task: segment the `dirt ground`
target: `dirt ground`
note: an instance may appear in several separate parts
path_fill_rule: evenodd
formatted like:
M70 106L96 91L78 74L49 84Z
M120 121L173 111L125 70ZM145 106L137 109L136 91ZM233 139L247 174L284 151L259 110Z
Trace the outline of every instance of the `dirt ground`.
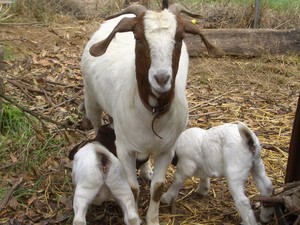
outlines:
M267 173L275 187L283 186L290 138L300 86L300 58L293 56L265 56L257 58L236 58L226 57L217 59L209 58L194 58L190 60L190 65L187 88L190 112L189 126L207 128L227 122L243 121L256 133L263 147L262 154ZM83 86L79 63L83 48L93 31L97 29L100 21L64 21L63 16L61 25L43 26L38 24L20 25L0 25L0 44L9 49L12 59L4 62L5 67L1 74L4 80L5 94L29 110L39 113L61 123L67 119L78 117L78 108L82 101L83 95L82 88ZM51 153L42 165L38 165L34 171L15 170L11 174L9 169L0 169L1 186L12 186L17 178L23 178L20 188L27 189L29 193L20 200L12 198L8 205L0 212L0 224L71 224L73 214L71 202L73 189L70 179L70 162L67 157L71 145L85 138L90 133L73 129L57 131L57 126L48 121L44 121L48 131L58 139L68 137L68 141L60 146L54 146ZM198 181L195 177L185 182L178 200L178 217L180 224L240 224L240 218L236 211L226 183L223 179L213 179L209 196L201 197L193 193ZM87 216L88 224L122 224L122 213L115 203L110 202L100 206L91 206ZM149 188L141 179L141 196L139 202L139 213L144 220L148 204ZM170 214L168 206L160 205L160 224L172 224L174 216ZM246 183L246 192L250 198L259 194L251 178ZM39 190L35 192L30 192L36 179L40 179ZM170 167L167 177L168 187L171 182L174 168ZM17 158L19 149L14 149L12 144L12 151ZM259 204L252 201L254 209L259 209ZM29 152L33 158L36 153L34 148ZM271 224L277 224L274 218ZM74 128L78 125L70 123ZM10 163L1 161L2 164Z

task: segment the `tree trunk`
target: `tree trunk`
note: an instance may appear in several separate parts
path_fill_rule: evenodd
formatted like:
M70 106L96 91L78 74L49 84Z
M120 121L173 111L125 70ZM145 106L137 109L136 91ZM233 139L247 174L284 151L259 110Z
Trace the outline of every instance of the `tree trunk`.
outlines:
M262 29L202 29L200 30L209 41L217 47L222 49L225 55L238 56L259 56L265 54L278 54L280 55L289 53L297 55L300 55L300 29L286 30ZM185 39L190 57L194 57L203 55L207 55L206 49L203 43L200 38L194 35L188 34Z

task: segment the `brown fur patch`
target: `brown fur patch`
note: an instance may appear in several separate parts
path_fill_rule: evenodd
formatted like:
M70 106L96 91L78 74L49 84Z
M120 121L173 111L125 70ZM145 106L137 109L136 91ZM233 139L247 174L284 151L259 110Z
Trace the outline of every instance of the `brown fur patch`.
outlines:
M99 129L97 134L95 138L90 141L96 141L100 143L106 148L113 154L117 157L117 155L115 143L116 138L115 134L114 129L110 127L110 124L106 124L108 125L102 125Z
M254 142L250 134L246 132L245 131L245 135L247 139L247 144L251 153L254 155L255 153L255 149Z
M155 184L154 189L153 195L152 198L155 202L159 202L164 191L164 184L163 182L159 182Z
M131 189L133 194L136 202L138 201L138 189L132 188Z
M74 160L74 157L76 153L77 153L79 149L91 141L87 140L83 140L85 141L81 141L79 144L75 145L69 153L68 157L70 160Z

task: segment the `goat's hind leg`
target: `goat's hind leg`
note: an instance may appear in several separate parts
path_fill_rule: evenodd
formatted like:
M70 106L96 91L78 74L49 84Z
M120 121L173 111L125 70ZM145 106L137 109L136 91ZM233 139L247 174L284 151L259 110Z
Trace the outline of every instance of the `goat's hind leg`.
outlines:
M98 130L102 123L102 110L100 106L92 94L90 94L86 87L84 90L84 100L86 115L88 119L92 122L94 126L95 132L97 135Z
M74 195L73 203L74 215L73 225L86 225L86 215L88 207L93 200L96 196L98 192L99 189L97 188L85 190L84 188L80 187L76 187L76 189Z
M270 179L267 176L265 172L265 168L261 158L260 159L255 161L253 166L251 170L251 174L262 196L270 196L272 193L272 183ZM274 211L273 207L266 207L262 205L261 207L260 218L261 222L265 223L269 222L272 218L274 213Z
M244 192L244 180L241 178L237 179L227 179L229 190L234 200L236 208L240 215L242 219L242 223L245 225L257 225L257 224L254 213L251 207L250 201L247 197Z
M126 225L140 225L140 220L137 211L137 209L134 197L130 187L126 182L121 183L121 181L119 185L115 187L111 187L110 189L114 197L118 203L122 210L124 218L124 221Z

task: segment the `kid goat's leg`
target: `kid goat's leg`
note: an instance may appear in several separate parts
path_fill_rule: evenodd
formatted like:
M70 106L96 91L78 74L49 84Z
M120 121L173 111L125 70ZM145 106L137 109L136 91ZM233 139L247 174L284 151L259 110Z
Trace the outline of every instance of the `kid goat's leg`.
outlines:
M99 190L99 188L90 188L86 189L81 186L77 186L74 194L73 205L74 213L75 215L74 216L73 225L86 225L86 215L88 207L93 200L97 194Z
M241 177L240 179L227 179L229 190L234 200L236 208L240 215L241 216L243 225L257 225L253 210L252 211L250 201L247 197L244 192L244 181Z
M140 220L138 215L134 197L130 187L126 179L125 174L123 174L123 177L119 177L119 181L112 186L110 186L110 190L112 193L114 197L120 206L122 210L124 217L124 221L126 225L140 225Z
M200 176L200 181L198 186L196 190L195 191L197 194L202 195L207 195L208 192L210 187L210 181L208 177L206 177L202 176L201 178Z
M166 193L164 193L160 201L166 204L169 204L174 200L177 198L178 194L186 179L187 179L192 175L185 173L188 171L184 169L183 169L179 162L177 166L176 172L175 172L172 183L170 187Z
M270 179L267 176L265 172L265 168L263 162L261 158L259 158L259 159L255 161L251 170L251 174L262 196L270 196L272 193L272 183ZM269 222L272 219L274 211L273 207L266 207L262 205L261 208L260 216L260 220L265 223Z

